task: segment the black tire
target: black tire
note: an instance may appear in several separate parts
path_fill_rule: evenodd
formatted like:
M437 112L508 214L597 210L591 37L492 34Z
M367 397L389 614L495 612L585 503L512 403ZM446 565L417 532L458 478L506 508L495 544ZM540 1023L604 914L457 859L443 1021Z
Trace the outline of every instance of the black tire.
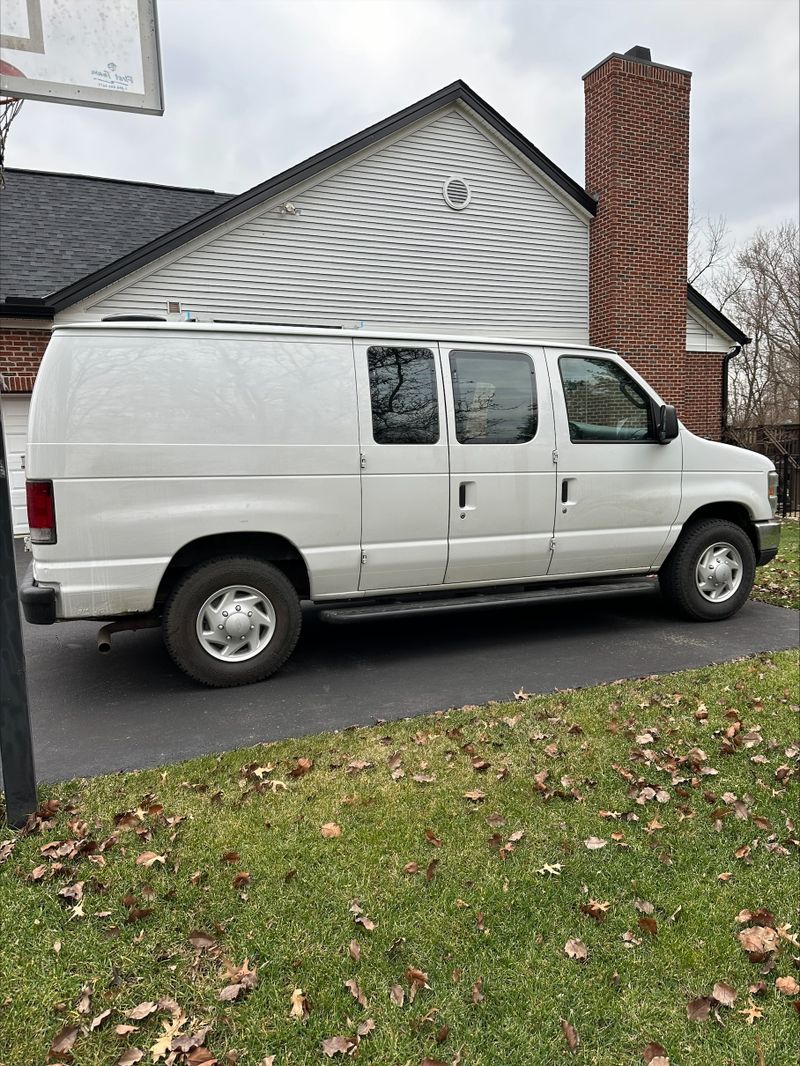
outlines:
M191 678L210 687L231 687L263 681L277 671L291 654L297 642L301 626L300 602L295 588L278 568L258 558L232 556L218 558L198 566L187 573L173 589L166 603L162 620L162 628L165 645L173 661ZM206 602L216 591L237 585L246 586L256 590L267 599L274 612L275 620L268 643L250 658L240 661L219 659L206 649L197 631L197 617Z
M685 529L659 572L659 580L662 593L668 602L685 617L698 621L716 621L730 617L740 609L749 597L755 574L755 553L751 540L745 531L735 523L717 519L700 520ZM696 576L698 564L705 551L716 543L729 544L738 551L742 564L742 574L739 586L729 598L719 602L713 602L703 596L697 585Z

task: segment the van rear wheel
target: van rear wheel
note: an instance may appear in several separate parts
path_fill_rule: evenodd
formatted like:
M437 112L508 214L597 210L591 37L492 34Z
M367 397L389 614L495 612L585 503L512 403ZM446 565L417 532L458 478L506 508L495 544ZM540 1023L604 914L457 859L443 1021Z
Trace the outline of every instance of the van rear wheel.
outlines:
M254 557L224 557L200 565L188 572L174 588L165 606L162 623L165 645L174 662L193 679L209 686L225 687L249 684L266 679L281 667L296 646L301 626L301 611L297 592L283 573L273 565Z
M755 552L749 537L741 527L729 521L711 519L698 522L684 531L659 573L659 581L663 596L684 616L697 621L713 621L727 618L738 612L749 596L755 576Z

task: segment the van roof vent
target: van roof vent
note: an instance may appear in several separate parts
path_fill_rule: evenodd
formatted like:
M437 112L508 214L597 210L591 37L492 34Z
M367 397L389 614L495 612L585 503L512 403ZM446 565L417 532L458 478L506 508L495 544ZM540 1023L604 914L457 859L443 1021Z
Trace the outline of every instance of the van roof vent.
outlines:
M456 175L450 175L443 184L443 196L445 201L449 207L455 210L463 210L468 206L471 200L471 190L466 180Z

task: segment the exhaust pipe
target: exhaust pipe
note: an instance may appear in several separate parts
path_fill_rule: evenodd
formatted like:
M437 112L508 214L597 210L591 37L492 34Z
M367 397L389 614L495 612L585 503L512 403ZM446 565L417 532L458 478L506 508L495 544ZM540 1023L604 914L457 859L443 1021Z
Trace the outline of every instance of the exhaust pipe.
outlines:
M146 616L127 619L119 619L104 625L97 633L97 651L104 654L110 652L113 634L125 630L138 630L158 627L161 623L160 618L153 616Z

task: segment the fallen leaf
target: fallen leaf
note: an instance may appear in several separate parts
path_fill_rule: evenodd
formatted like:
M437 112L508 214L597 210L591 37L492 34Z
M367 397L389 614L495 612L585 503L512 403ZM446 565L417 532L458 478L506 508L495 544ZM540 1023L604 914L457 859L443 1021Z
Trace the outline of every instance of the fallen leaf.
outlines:
M748 1025L753 1025L756 1020L763 1017L763 1011L751 1001L750 1005L747 1008L741 1009L738 1012L746 1017L746 1021Z
M49 1058L70 1054L80 1031L80 1026L66 1026L60 1030L58 1034L53 1038L48 1054Z
M138 1027L121 1023L121 1024L116 1025L114 1031L116 1035L121 1036L129 1035L130 1033L138 1031Z
M145 1001L125 1013L125 1017L135 1021L142 1020L157 1010L157 1004L152 1001Z
M472 986L470 996L472 1004L477 1004L483 1001L485 997L482 992L483 982L483 978L479 977Z
M479 790L475 789L464 793L464 798L472 802L477 803L483 801L486 797L485 793Z
M251 876L249 872L245 871L241 871L236 874L233 880L233 888L237 890L251 883Z
M89 1026L89 1031L91 1032L99 1028L105 1020L109 1017L112 1012L112 1008L108 1008L92 1019L92 1020Z
M708 1018L712 1001L710 997L697 997L689 1002L686 1009L688 1021L703 1021Z
M561 1022L561 1026L564 1036L571 1051L575 1051L580 1043L580 1038L574 1026L569 1021L562 1019Z
M325 838L336 838L342 836L342 830L341 826L333 822L322 824L320 831L321 835ZM341 1038L333 1038L337 1040Z
M373 1032L376 1027L376 1023L371 1017L361 1022L357 1027L357 1035L363 1038Z
M291 994L291 1000L290 1017L299 1019L303 1018L309 1014L311 1009L310 1004L302 989L296 987Z
M740 931L737 935L743 949L747 954L751 962L764 962L777 948L779 944L779 937L775 930L766 926L758 925L748 927Z
M146 851L137 856L135 861L136 865L144 866L148 868L153 866L157 862L163 865L166 861L166 855L160 855L151 851Z
M211 936L201 930L195 929L189 933L188 940L197 951L207 950L217 946L217 941Z
M361 948L359 942L352 938L348 947L348 951L351 959L356 962L359 962L361 957Z
M717 1001L720 1005L727 1007L731 1007L736 1000L737 996L736 990L731 986L723 982L716 982L712 991L712 998Z
M793 996L800 993L800 984L791 976L787 976L777 978L775 984L777 990L786 996Z
M362 1007L367 1008L368 1006L368 1002L364 994L357 981L353 978L345 981L344 985L350 992L353 997Z
M432 829L429 828L425 830L425 836L428 843L432 846L438 848L442 847L442 841L437 837Z
M658 930L657 921L651 917L642 917L638 919L638 926L652 937L656 937Z
M643 1057L644 1061L647 1066L669 1066L669 1059L665 1048L657 1042L651 1042L645 1048L643 1052Z
M408 875L413 875L418 873L420 869L419 864L413 861L406 864L403 868L403 872Z
M400 1007L404 1006L405 996L405 990L398 984L393 984L390 990L390 1000L395 1006Z
M144 1056L144 1052L136 1046L123 1051L119 1058L115 1061L114 1066L135 1066Z
M565 944L564 951L569 958L581 961L585 961L588 957L588 950L582 940L574 938L570 938Z
M322 1051L327 1057L332 1058L338 1054L348 1054L350 1050L356 1046L356 1041L349 1037L339 1036L335 1036L322 1040L321 1045Z
M585 840L584 843L585 847L590 850L597 850L607 846L608 841L605 839L592 836Z

